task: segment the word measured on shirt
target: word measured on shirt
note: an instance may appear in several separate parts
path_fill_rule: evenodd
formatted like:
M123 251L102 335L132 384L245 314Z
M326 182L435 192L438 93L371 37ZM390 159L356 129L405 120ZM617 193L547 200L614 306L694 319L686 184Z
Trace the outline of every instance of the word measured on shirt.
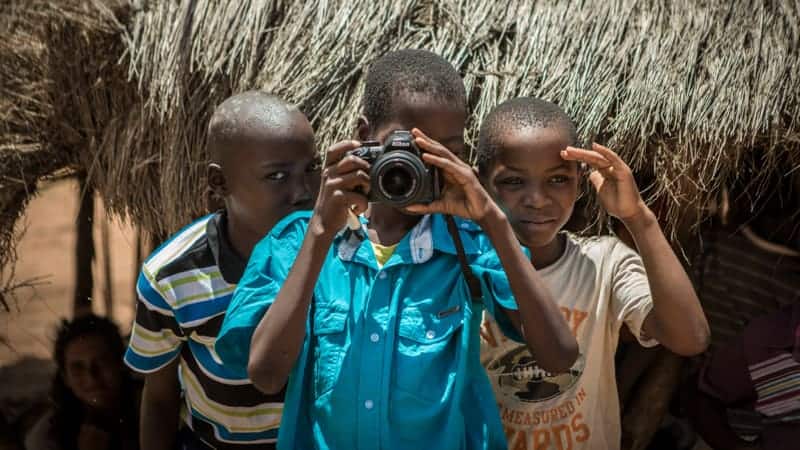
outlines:
M582 387L573 397L546 410L536 411L530 411L518 410L500 405L500 411L506 434L508 438L510 450L545 450L553 448L561 450L573 449L574 444L585 442L591 437L591 431L583 419L583 414L578 411L581 404L586 401L587 394Z

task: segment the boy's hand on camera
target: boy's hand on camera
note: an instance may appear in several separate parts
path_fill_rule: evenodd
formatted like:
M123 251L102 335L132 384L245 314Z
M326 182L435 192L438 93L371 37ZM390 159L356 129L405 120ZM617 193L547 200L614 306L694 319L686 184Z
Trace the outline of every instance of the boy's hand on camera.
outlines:
M328 149L319 192L310 229L321 235L331 237L346 225L350 209L356 214L360 214L366 210L368 205L367 194L370 188L369 163L360 158L346 153L361 146L358 141L349 140L336 143Z
M568 147L560 153L564 160L584 162L590 166L589 179L596 189L600 202L607 212L625 222L640 216L648 210L648 209L641 197L630 167L613 151L597 143L592 143L592 150L579 149L574 147Z
M445 147L427 136L421 130L414 128L412 132L418 147L423 150L422 158L427 163L438 168L444 181L440 198L428 204L411 205L406 208L408 212L420 214L440 213L453 215L479 222L484 219L495 205L491 198L481 185L473 168L461 160Z

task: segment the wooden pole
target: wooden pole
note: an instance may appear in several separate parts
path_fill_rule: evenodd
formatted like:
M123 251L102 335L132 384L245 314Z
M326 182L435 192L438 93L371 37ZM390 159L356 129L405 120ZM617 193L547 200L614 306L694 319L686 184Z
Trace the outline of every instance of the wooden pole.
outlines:
M133 285L133 296L134 309L135 311L138 299L137 283L143 260L144 254L143 250L144 242L144 235L141 226L137 226L136 229L135 258L134 270Z
M107 214L103 213L103 218L101 232L101 236L103 256L103 262L104 290L103 292L105 308L106 317L113 318L113 290L112 267L112 263L110 239L109 220Z
M94 281L92 271L92 263L95 255L94 242L92 232L92 228L94 213L94 191L88 186L85 174L80 174L78 178L79 182L79 208L76 223L75 268L75 286L73 304L73 316L78 317L92 312L92 305L91 301Z

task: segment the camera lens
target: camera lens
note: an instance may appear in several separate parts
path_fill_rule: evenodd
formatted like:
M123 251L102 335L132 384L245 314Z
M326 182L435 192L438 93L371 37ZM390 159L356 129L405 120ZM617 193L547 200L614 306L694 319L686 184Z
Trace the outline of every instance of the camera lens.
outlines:
M398 165L386 170L380 180L382 190L387 193L390 197L407 197L411 192L415 184L415 180L405 167Z
M416 202L424 192L426 171L423 162L415 155L407 151L393 151L384 154L372 165L371 176L373 185L372 190L375 201L386 202L399 208Z

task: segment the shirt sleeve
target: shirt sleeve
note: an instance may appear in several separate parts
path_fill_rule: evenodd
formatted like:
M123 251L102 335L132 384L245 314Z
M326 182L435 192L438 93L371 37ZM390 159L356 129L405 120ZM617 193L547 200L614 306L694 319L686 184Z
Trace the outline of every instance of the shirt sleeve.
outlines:
M182 331L174 316L173 309L166 299L166 295L160 290L154 277L144 265L137 280L137 292L138 298L136 310L136 315L129 344L124 359L127 365L137 372L144 373L152 373L162 368L171 362L179 355L181 347L185 339Z
M616 327L619 328L624 322L643 347L652 347L659 344L656 340L644 334L642 328L644 322L653 307L652 297L647 276L642 259L637 253L617 239L611 251L613 269L611 282L612 296L612 312Z
M245 371L249 360L250 344L253 333L269 307L273 303L291 268L304 236L305 228L295 223L293 227L287 227L280 224L255 247L251 255L244 273L235 291L221 328L215 343L215 351L224 363Z
M500 329L506 336L518 342L524 343L524 339L518 332L503 309L517 311L518 306L512 292L508 279L496 251L492 250L483 252L470 266L474 274L480 281L484 305L487 311L494 318Z

